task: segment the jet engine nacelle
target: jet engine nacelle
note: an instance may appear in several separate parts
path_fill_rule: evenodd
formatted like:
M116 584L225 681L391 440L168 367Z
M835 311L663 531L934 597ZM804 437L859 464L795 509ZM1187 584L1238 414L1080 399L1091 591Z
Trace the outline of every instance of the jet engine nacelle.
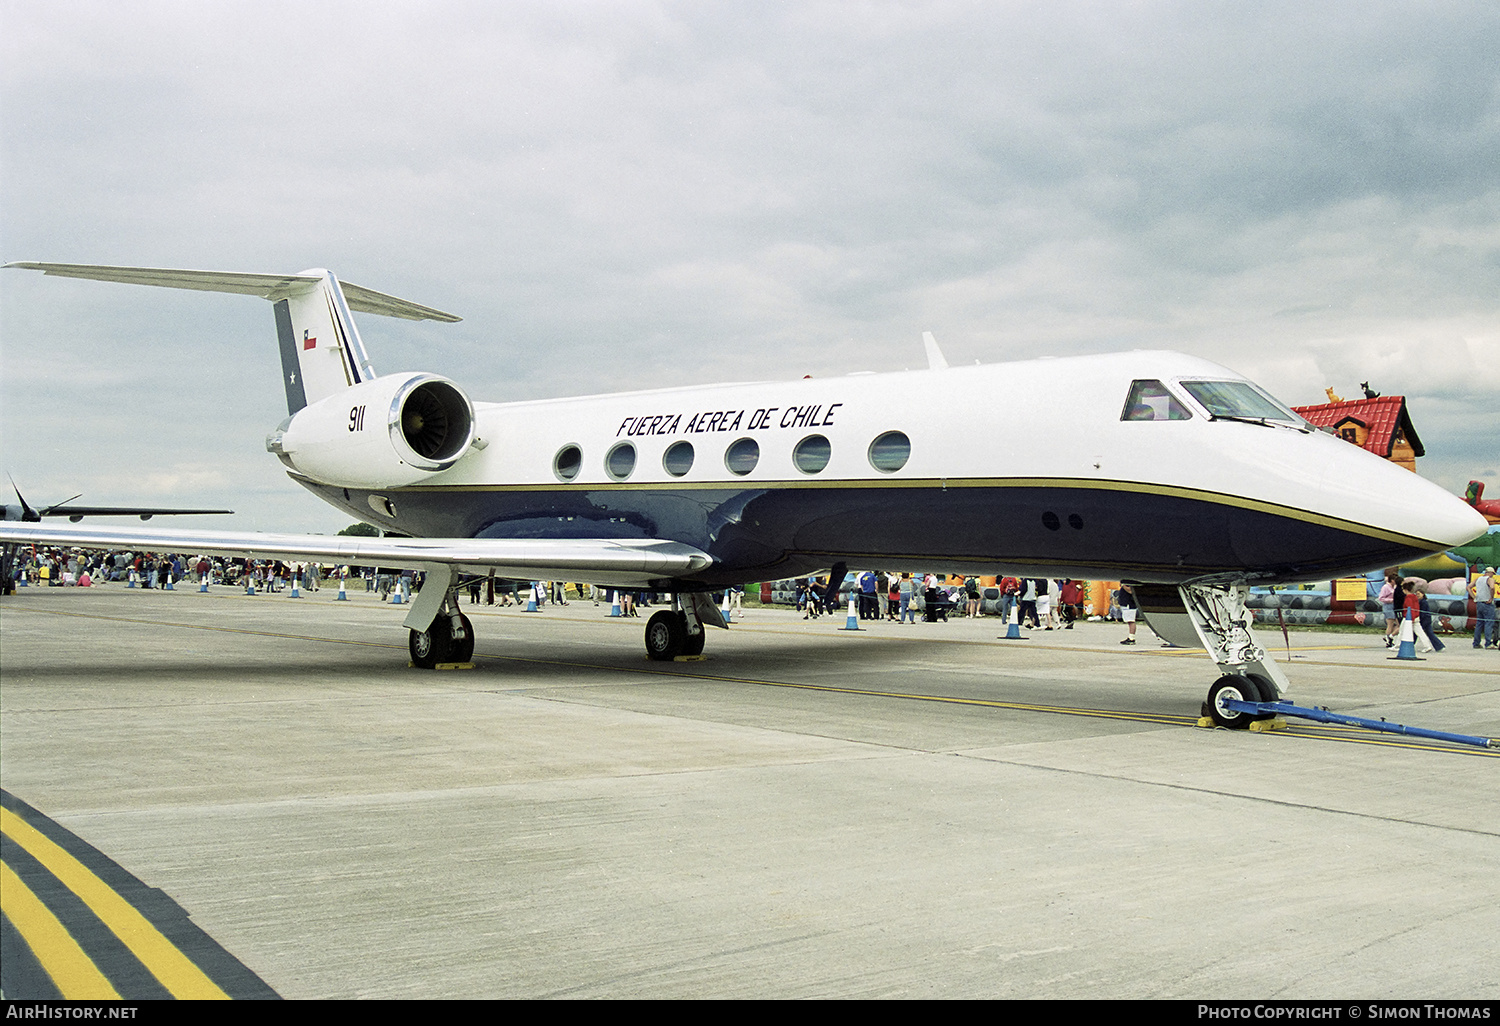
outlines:
M346 487L377 488L410 485L451 467L468 451L474 440L475 420L472 402L456 384L436 374L405 373L382 376L346 389L297 412L266 438L266 448L293 470L317 481Z

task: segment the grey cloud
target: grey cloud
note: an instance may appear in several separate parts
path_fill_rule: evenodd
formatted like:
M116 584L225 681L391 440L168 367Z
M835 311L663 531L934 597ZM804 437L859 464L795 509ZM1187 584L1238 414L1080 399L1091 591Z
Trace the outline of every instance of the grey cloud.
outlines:
M1437 353L1455 325L1479 341L1500 318L1500 75L1500 10L1483 3L1384 4L827 3L739 6L683 4L28 4L0 5L0 218L6 257L274 270L326 265L347 279L457 311L467 319L454 327L361 322L378 367L432 367L497 400L706 380L920 366L920 331L934 329L955 362L1154 345L1186 349L1259 375L1292 402L1314 401L1328 377L1390 376L1386 390L1455 397L1443 360L1389 361L1391 339ZM205 363L244 395L208 427L178 418L173 430L234 463L234 478L269 496L288 489L259 447L277 405L268 313L247 299L214 306L195 296L20 283L1 275L5 458L47 443L26 403L64 367L100 361L84 342L103 339L158 371ZM1456 419L1423 430L1430 452L1473 451ZM1500 398L1483 377L1462 401L1500 421ZM51 371L30 347L41 337L59 357Z

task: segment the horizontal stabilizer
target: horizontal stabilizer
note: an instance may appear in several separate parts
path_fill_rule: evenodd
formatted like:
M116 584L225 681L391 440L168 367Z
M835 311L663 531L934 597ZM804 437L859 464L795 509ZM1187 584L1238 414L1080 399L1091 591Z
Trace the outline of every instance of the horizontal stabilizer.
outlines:
M448 323L461 322L461 317L429 307L395 297L341 280L340 284L347 303L351 310L410 320L430 320Z
M314 289L323 281L323 274L272 274L30 262L11 262L4 267L38 270L47 275L183 289L251 295L274 301ZM412 320L432 320L450 323L461 321L458 316L346 282L340 281L344 297L350 310Z
M190 530L48 525L11 522L0 524L0 542L57 545L90 548L161 552L426 569L445 565L459 572L527 579L582 580L599 584L642 587L661 580L692 575L712 565L712 557L696 548L679 542L649 540L582 539L570 540L457 538L453 539L385 538Z

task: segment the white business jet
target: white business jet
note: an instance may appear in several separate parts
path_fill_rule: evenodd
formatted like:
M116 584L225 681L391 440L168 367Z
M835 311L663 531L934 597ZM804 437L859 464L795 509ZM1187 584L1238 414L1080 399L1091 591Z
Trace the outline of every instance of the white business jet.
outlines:
M1121 580L1135 584L1151 626L1174 643L1203 646L1221 669L1205 706L1224 725L1245 726L1251 717L1223 707L1223 698L1268 702L1284 695L1286 678L1255 640L1244 601L1250 585L1323 580L1394 564L1470 541L1488 527L1476 510L1416 475L1318 430L1237 372L1180 353L1151 351L950 368L930 335L924 337L930 367L915 372L706 386L498 404L476 403L452 380L425 372L375 373L350 311L453 322L456 316L340 281L323 269L280 275L13 262L51 275L261 296L273 303L289 415L265 440L294 480L337 508L393 536L366 538L1 524L5 541L303 559L422 569L427 577L406 619L413 663L423 667L470 658L475 636L455 597L462 575L571 580L672 592L673 606L649 619L645 647L656 660L702 652L705 625L726 626L707 592L733 584L798 576L832 567L836 588L847 566ZM963 426L950 426L944 410L965 410Z

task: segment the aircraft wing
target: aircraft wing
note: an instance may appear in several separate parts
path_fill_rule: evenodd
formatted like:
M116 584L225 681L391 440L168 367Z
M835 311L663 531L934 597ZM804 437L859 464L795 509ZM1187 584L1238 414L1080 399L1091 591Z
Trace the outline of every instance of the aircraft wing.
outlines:
M713 564L712 556L684 543L659 540L579 539L383 538L218 531L126 528L8 522L0 524L0 542L13 543L289 560L433 570L443 566L457 573L494 574L503 578L575 580L626 587L644 587L663 580L690 575Z
M58 504L38 511L40 517L67 517L76 521L86 516L137 516L145 520L157 515L192 515L233 514L233 510L139 507L77 506L67 504Z

